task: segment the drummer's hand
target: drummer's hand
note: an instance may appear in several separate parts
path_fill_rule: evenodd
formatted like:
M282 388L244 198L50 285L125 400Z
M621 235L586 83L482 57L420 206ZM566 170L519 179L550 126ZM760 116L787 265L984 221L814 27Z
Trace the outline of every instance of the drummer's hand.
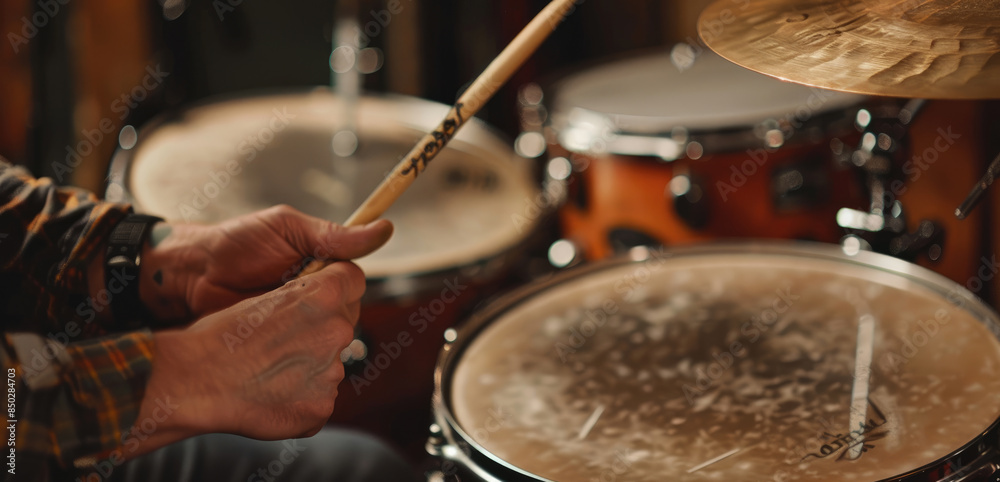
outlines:
M187 224L170 225L163 223L156 225L144 251L140 283L140 296L150 310L164 321L190 321L231 306L238 302L270 291L293 279L303 260L310 257L323 260L352 260L363 256L381 247L392 235L392 224L384 220L361 227L346 228L337 224L309 216L287 206L276 206L269 209L210 226Z
M333 411L337 388L345 375L340 353L352 341L365 285L364 273L351 262L337 262L311 275L289 282L277 289L201 319L186 329L157 331L154 335L152 372L148 382L137 420L158 420L156 430L128 454L138 455L188 437L205 433L230 433L266 440L311 436L321 429ZM374 229L384 235L387 228Z

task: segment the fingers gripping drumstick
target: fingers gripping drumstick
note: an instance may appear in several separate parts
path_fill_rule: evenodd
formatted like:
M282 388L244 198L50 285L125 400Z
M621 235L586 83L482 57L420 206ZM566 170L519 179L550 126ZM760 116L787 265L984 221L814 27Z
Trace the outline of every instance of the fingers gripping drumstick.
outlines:
M578 0L553 0L512 41L473 83L459 99L441 124L433 132L423 137L343 225L352 226L367 224L377 219L389 208L455 135L462 126L482 108L485 104L555 29L570 11ZM321 270L328 263L315 259L300 272L299 277Z

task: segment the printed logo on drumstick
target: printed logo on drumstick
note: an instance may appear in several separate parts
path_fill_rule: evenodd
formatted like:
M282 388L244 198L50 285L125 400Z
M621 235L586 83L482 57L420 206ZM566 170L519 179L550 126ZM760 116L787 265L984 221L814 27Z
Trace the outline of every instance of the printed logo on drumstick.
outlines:
M433 131L430 135L431 137L426 139L419 155L409 158L410 165L401 171L401 175L406 176L412 172L415 179L419 175L456 134L458 130L465 122L461 112L464 104L460 102L455 104L452 110L453 116L450 113L448 118L441 124L440 128Z

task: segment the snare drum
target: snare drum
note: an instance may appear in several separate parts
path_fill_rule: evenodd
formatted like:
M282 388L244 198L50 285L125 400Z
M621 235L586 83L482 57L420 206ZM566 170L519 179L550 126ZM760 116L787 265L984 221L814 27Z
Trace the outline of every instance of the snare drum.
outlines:
M626 257L592 265L516 292L484 309L450 339L441 356L436 376L435 422L428 447L443 463L434 478L452 480L619 480L642 481L685 480L827 481L832 480L996 480L1000 439L1000 320L990 308L954 282L927 270L891 257L865 252L848 254L835 245L785 244L705 246L672 250L633 249Z
M867 207L868 199L849 162L850 151L861 138L853 123L863 96L821 90L784 82L744 69L706 50L688 66L678 60L690 57L657 54L617 61L572 75L554 84L543 103L538 95L528 97L525 119L548 119L547 135L550 161L571 165L575 173L568 202L560 215L566 235L592 260L636 245L653 243L672 244L709 240L723 237L803 239L836 242L845 234L836 224L837 209L850 206Z
M360 342L354 343L346 379L340 388L335 415L336 420L361 420L360 413L379 413L363 422L391 425L404 409L424 406L421 417L428 412L434 366L444 330L479 297L489 294L497 281L514 264L539 219L521 216L526 203L540 194L529 165L483 123L474 120L463 129L427 170L384 216L395 224L395 235L381 250L356 261L368 276L368 290L363 301ZM141 131L137 143L125 140L112 165L108 199L133 202L137 210L175 220L215 222L284 203L314 216L342 222L421 136L433 128L449 109L443 105L406 97L365 97L359 104L358 132L362 141L356 156L346 159L334 156L332 142L341 110L337 98L323 88L313 92L238 98L208 103L160 119Z

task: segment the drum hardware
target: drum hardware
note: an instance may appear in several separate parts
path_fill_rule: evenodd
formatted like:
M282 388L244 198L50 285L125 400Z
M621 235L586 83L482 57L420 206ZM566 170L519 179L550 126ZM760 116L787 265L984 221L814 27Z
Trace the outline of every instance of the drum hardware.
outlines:
M518 154L528 159L534 159L540 157L546 152L547 140L545 134L545 126L548 121L548 113L544 103L544 94L539 84L531 83L522 87L518 93L518 100L520 115L521 132L515 142L515 149Z
M810 158L784 166L775 169L772 174L772 202L778 210L790 210L806 209L818 206L828 198L830 186L823 164L830 159Z
M658 246L662 244L658 240L648 233L635 229L624 227L610 228L607 237L607 241L613 253L618 254L630 251L631 249L644 246Z
M789 81L838 91L907 98L956 99L1000 99L1000 63L995 61L1000 49L996 31L1000 23L1000 3L995 0L982 1L918 0L902 2L880 2L868 0L767 0L734 7L731 0L719 0L708 6L699 17L698 29L707 46L729 60L752 70ZM725 29L711 29L719 17L732 19Z
M707 192L710 188L707 182L703 177L693 174L682 166L678 166L665 191L668 199L672 201L672 208L688 227L694 230L700 230L706 227L709 221L711 213L711 208ZM645 241L645 243L626 245L627 248L651 244ZM652 236L648 238L656 244ZM626 248L617 252L627 251Z
M856 123L863 133L859 146L851 153L850 162L857 167L870 196L868 212L843 207L837 214L837 223L851 235L866 240L865 246L876 251L911 261L924 254L934 262L942 255L945 232L941 224L928 220L920 221L916 230L909 233L904 205L895 197L904 185L898 159L908 159L908 128L926 105L926 100L916 99L906 102L897 112L884 112L864 110L859 111Z
M976 206L984 196L987 190L993 183L1000 173L1000 153L992 162L983 177L980 181L973 189L968 196L956 210L955 214L958 219L964 220L968 215Z
M550 84L542 95L534 84L521 90L522 134L539 133L547 139L548 160L567 159L573 168L562 218L565 237L573 241L587 259L599 259L636 245L686 243L729 237L782 237L837 242L844 232L835 222L837 208L862 204L860 189L853 186L854 174L843 161L861 136L854 126L855 113L865 97L804 88L746 72L707 51L682 72L667 53L637 56L578 72ZM828 147L836 142L844 146L837 154ZM825 186L850 184L851 188L834 190Z
M565 239L561 239L552 243L547 252L549 264L558 269L569 268L577 265L583 262L582 254L578 246L570 240Z
M334 22L335 27L332 36L332 49L329 61L332 87L339 98L343 100L340 113L338 117L341 123L333 139L332 146L333 151L339 158L350 158L358 149L359 137L357 130L358 104L362 94L363 76L378 72L383 64L383 55L380 49L372 47L362 46L360 36L361 28L357 18L359 10L358 0L351 0L337 3Z

